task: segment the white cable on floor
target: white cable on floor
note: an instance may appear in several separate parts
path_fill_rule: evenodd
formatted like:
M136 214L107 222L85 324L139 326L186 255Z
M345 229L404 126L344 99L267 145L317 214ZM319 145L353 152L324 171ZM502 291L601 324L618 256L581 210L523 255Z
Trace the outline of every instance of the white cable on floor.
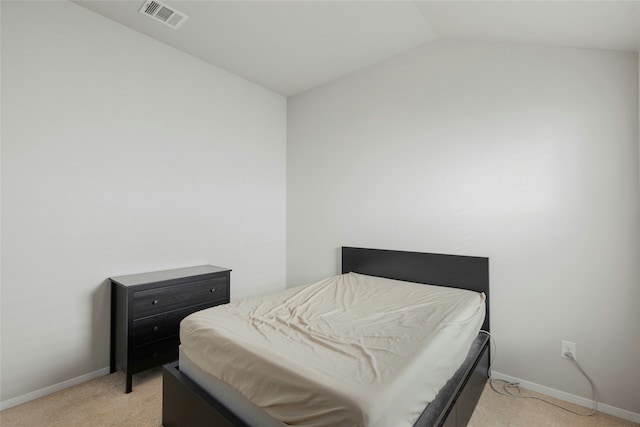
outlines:
M579 416L593 416L597 411L597 401L595 398L595 387L591 379L577 362L571 353L567 351L564 355L574 363L577 368L587 380L591 387L591 392L593 405L593 409L587 413L581 413L536 396L526 396L521 394L519 383L511 382L504 380L490 378L490 386L492 390L501 395L509 397L533 399L538 400ZM494 358L497 351L497 346L490 333L485 330L480 331L486 334L494 345L494 351L489 364L489 373ZM502 391L498 390L494 384L494 382L502 382Z

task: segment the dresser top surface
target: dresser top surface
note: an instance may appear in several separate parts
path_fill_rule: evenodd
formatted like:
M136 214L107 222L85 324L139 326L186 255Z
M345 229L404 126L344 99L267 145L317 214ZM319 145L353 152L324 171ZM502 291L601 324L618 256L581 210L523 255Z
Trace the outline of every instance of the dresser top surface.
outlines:
M231 271L231 269L210 265L202 265L196 266L158 271L111 277L110 280L124 286L134 286L149 283L176 279L193 276Z

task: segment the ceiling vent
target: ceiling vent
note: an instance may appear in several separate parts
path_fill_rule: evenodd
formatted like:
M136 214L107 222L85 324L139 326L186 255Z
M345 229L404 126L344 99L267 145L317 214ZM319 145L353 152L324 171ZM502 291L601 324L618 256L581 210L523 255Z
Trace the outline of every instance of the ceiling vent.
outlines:
M139 11L143 14L151 17L156 20L161 22L177 30L188 18L184 13L179 12L172 7L155 0L146 0L145 2Z

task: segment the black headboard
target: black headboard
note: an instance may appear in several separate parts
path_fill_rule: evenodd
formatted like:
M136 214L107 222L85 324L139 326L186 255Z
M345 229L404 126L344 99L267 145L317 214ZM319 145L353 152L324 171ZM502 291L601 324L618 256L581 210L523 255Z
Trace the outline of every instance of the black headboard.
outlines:
M405 281L464 289L479 292L484 292L486 296L486 317L482 329L489 331L489 258L479 257L387 250L348 247L342 247L342 274L351 272Z

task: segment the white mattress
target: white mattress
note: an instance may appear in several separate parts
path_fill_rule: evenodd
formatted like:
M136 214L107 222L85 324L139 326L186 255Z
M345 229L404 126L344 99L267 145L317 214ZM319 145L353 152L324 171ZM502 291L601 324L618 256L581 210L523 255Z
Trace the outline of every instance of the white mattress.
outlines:
M370 427L411 426L426 406L462 363L483 322L485 310L484 295L469 291L403 282L351 273L262 297L253 298L197 312L184 319L181 324L182 353L201 370L229 385L273 418L291 426L365 426Z

